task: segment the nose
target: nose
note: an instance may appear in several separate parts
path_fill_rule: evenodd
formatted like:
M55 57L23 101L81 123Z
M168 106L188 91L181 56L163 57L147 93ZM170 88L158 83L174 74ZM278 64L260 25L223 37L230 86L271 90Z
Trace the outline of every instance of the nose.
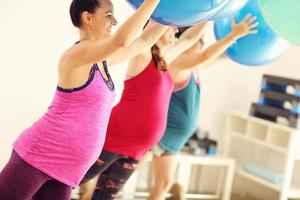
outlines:
M112 17L112 23L111 21L112 25L117 25L118 23L118 22L115 17Z

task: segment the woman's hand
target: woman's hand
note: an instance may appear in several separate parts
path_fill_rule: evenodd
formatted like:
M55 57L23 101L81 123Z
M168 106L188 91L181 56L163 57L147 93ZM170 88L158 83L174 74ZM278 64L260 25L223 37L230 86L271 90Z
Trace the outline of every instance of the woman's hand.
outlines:
M232 36L234 40L236 40L249 34L256 34L258 31L253 28L255 28L260 24L256 21L257 17L252 17L251 14L249 14L238 24L237 24L235 19L236 18L232 17L231 26L232 27L231 36Z

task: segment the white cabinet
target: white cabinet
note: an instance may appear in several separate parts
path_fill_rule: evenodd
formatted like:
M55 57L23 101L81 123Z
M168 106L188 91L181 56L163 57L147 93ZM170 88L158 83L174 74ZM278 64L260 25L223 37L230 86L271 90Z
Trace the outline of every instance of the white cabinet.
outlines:
M225 155L235 159L237 166L234 181L235 179L234 191L242 194L249 193L264 200L270 199L286 200L290 198L300 198L300 168L299 164L300 154L300 130L295 129L244 114L236 112L226 112L227 115L225 129ZM248 163L254 164L282 175L284 179L280 185L266 180L250 173L244 170L243 166Z

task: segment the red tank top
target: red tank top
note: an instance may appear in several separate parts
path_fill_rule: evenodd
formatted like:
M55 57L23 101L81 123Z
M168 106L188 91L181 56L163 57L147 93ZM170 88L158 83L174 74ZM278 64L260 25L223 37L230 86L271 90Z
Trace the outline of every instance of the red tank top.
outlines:
M113 109L111 114L104 146L105 151L116 153L131 157L137 160L141 159L144 153L156 144L162 137L166 127L168 110L171 95L174 88L174 85L169 73L166 71L162 71L158 70L153 58L148 66L138 75L124 82L124 90L120 101Z

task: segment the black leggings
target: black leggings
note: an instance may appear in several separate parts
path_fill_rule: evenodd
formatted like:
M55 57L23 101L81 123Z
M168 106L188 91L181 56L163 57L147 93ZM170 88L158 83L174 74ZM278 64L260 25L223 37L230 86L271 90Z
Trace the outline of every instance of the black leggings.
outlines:
M138 161L128 157L113 153L108 152L103 150L98 159L94 164L88 171L82 180L81 184L85 183L100 174L100 175L97 181L96 187L94 191L92 200L111 200L116 198L117 194L122 188L131 175L134 171L138 163Z
M37 169L33 167L22 159L14 150L9 161L0 174L0 200L26 200L30 199L35 200L69 200L71 193L71 186L66 185L54 179Z

